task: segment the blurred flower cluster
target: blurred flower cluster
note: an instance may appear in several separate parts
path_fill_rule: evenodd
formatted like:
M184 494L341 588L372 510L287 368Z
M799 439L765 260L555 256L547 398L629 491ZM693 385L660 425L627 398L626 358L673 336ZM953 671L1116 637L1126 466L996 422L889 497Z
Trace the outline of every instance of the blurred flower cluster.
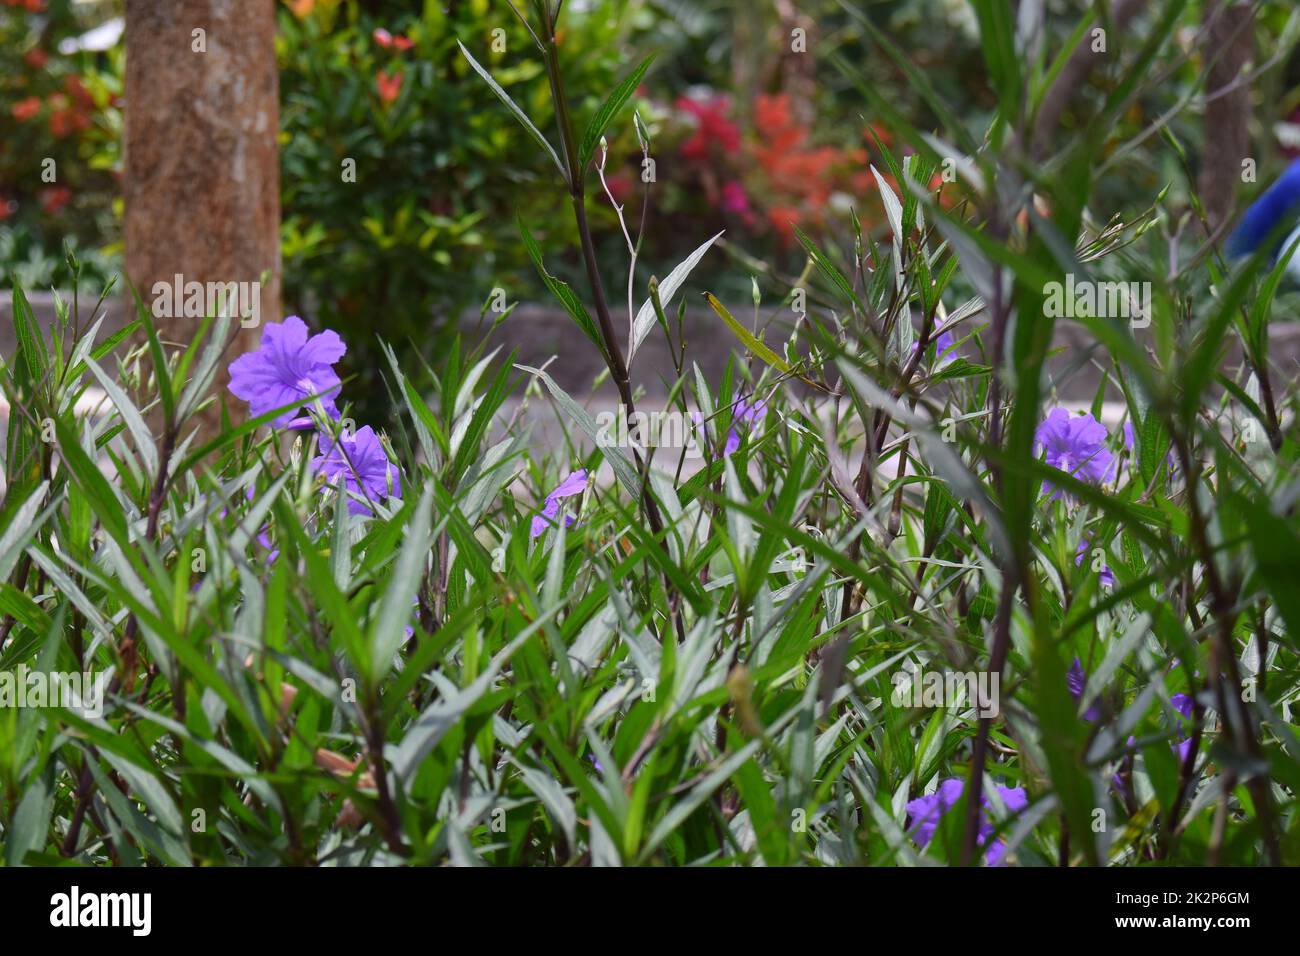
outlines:
M640 107L657 136L654 153L663 157L656 162L652 199L664 245L670 245L680 216L706 221L696 232L724 228L753 252L777 255L795 246L796 229L815 235L829 228L844 229L855 212L864 229L884 234L888 228L872 166L896 193L900 186L878 154L894 142L891 133L879 124L854 130L846 137L841 123L819 123L802 117L813 105L801 106L789 92L760 93L743 109L733 96L710 88L694 89L669 102L657 99L652 84L641 88ZM609 176L610 191L618 202L625 202L641 189L642 158L633 141L626 150L626 162ZM929 185L946 207L952 205L956 190L936 174ZM832 130L839 141L830 142L822 129Z
M114 236L113 200L118 190L112 157L103 156L102 145L120 129L120 82L108 66L110 56L79 41L96 24L75 4L47 5L43 0L0 0L0 270L13 270L34 286L66 281L62 244L92 247L81 254L88 281L99 282L112 268L113 257L96 255L94 249Z

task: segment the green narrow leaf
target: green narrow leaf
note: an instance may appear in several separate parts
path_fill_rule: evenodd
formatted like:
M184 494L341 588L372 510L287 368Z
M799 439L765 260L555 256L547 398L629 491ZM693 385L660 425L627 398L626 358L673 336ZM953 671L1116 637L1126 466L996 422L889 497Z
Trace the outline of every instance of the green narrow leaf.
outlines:
M376 681L383 679L393 664L394 658L405 639L405 628L409 620L430 549L433 494L431 488L426 488L407 527L406 538L391 573L391 579L382 599L372 631L371 645L372 653L371 665Z
M458 38L457 43L462 53L476 72L484 79L495 94L507 107L536 141L540 145L544 148L567 183L568 175L556 151L523 111L494 79L491 75L472 55Z
M645 73L655 58L656 54L651 54L642 61L608 96L585 131L579 151L580 171L585 170L592 158L599 141L605 130L635 91Z
M661 307L666 310L675 294L708 250L724 233L719 232L697 248L672 270L669 274L658 286L658 293ZM652 298L647 298L638 312L634 321L627 362L630 366L634 356L655 323L657 315Z
M519 223L526 250L548 290L558 299L580 330L604 353L604 347L597 327L580 300L567 283L555 278L545 269L540 249L521 217Z
M722 319L748 349L768 364L787 374L792 374L792 369L786 361L758 339L741 323L735 319L720 301L710 293L705 293L706 300L715 313Z

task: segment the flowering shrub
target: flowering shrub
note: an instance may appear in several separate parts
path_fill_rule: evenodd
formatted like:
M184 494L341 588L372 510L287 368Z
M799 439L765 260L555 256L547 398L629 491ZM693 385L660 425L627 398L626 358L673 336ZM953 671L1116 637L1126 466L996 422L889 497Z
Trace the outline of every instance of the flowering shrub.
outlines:
M353 0L324 0L283 9L277 43L281 89L283 248L287 307L350 336L349 372L361 376L358 401L383 394L377 374L384 364L374 336L387 338L406 360L413 360L416 342L426 359L436 354L463 312L480 310L497 287L515 302L532 270L517 240L516 213L524 209L539 219L555 219L556 197L534 187L544 173L543 158L530 154L526 140L496 123L493 96L458 54L458 40L489 64L510 64L498 77L512 92L543 73L526 30L503 3L414 4L400 0L364 4ZM610 84L616 69L621 26L617 17L592 13L574 18L564 41L575 62L575 82L598 89ZM545 247L568 236L548 234L540 238Z
M100 72L94 53L61 50L61 45L73 41L88 27L84 13L61 1L48 8L45 0L0 3L0 268L17 271L29 286L44 286L69 280L63 246L84 247L82 269L88 282L104 283L114 267L112 257L98 248L116 233L111 206L117 186L112 172L96 159L103 139L115 133L120 82L110 73Z
M1086 212L1108 116L1045 163L1025 156L1020 99L1047 82L1043 58L1008 70L1013 24L984 22L987 69L1009 104L977 135L955 120L931 137L893 120L912 155L884 151L876 190L889 231L839 250L795 233L809 264L798 286L754 281L752 317L707 294L704 300L736 341L734 359L718 382L694 365L673 314L699 289L693 267L715 252L708 237L683 264L627 265L640 310L611 307L585 213L605 130L626 122L639 71L632 67L580 127L574 122L549 5L530 7L558 118L549 138L500 84L497 121L528 123L547 174L568 199L585 272L571 284L553 275L523 221L521 244L589 347L600 350L629 421L649 402L637 353L649 335L664 336L678 372L661 404L690 423L706 454L688 470L684 447L600 444L596 419L546 371L455 343L437 370L405 365L381 346L392 415L351 420L360 387L334 369L355 338L293 318L266 326L257 350L225 357L229 320L206 319L190 344L160 343L143 308L130 338L106 338L75 310L46 338L15 287L19 352L0 369L9 415L0 543L0 673L105 674L100 708L82 692L39 706L15 706L11 681L0 680L0 837L6 862L164 863L827 864L1119 865L1300 862L1296 702L1300 694L1296 390L1267 358L1273 298L1287 264L1266 249L1234 262L1167 230L1187 212L1169 192L1100 226ZM1047 308L1052 283L1089 282L1107 267L1153 284L1149 315ZM231 368L230 398L251 415L206 432L195 426L221 364ZM1086 334L1099 378L1078 388L1086 362L1053 365L1055 324ZM947 209L927 186L956 140L969 200ZM530 443L527 410L542 404L563 418L565 436L548 448ZM1160 80L1159 57L1125 53L1126 89ZM97 415L80 410L91 385L106 396ZM467 49L468 68L492 75Z
M869 227L885 223L868 166L869 153L864 142L852 148L814 144L811 124L795 119L789 94L758 94L752 105L752 128L747 130L734 118L735 108L730 96L704 92L679 97L670 110L648 99L646 111L663 129L667 147L676 155L662 164L664 178L671 191L664 201L670 210L685 204L695 209L702 198L719 224L738 230L744 241L769 240L779 249L793 245L797 228L810 232L821 231L838 197L841 217L847 222L849 204L866 203L860 212ZM629 195L634 172L617 172L620 192ZM639 154L632 154L630 169L640 160Z

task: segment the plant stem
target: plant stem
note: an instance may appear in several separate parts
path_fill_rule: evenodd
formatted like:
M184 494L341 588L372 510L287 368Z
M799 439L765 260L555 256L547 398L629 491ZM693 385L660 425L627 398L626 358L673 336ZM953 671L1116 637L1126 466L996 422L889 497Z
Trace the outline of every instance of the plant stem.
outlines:
M566 165L569 192L602 341L604 355L622 404L630 418L636 414L627 366L614 329L596 257L593 239L585 208L585 172L580 166L572 120L564 90L555 33L555 20L552 16L545 22L544 57L561 139L562 153ZM658 508L643 477L641 493L642 504L652 531L657 536L662 535L663 527ZM639 451L633 450L637 465L644 477L645 466Z

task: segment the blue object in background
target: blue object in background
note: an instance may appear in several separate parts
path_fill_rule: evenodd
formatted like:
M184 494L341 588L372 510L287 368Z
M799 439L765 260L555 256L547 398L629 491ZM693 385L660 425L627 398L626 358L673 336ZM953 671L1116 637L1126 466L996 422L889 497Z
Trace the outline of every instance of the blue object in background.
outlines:
M1300 234L1300 160L1295 160L1287 169L1248 209L1226 243L1229 257L1238 258L1253 255L1267 242L1274 243L1269 251L1270 260L1276 260ZM1300 279L1300 249L1288 265L1288 272Z

